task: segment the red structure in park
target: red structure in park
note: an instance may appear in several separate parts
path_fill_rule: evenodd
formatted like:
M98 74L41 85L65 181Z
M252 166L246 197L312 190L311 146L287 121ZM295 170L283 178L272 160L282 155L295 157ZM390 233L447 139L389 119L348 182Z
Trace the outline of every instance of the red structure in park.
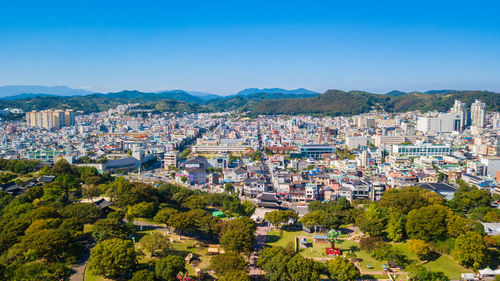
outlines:
M335 247L335 243L338 242L338 238L342 235L341 234L340 232L335 230L336 229L331 229L326 234L330 243L331 243L331 247L330 248L326 248L326 254L329 255L335 256L339 256L342 254L341 253L340 249L336 248Z

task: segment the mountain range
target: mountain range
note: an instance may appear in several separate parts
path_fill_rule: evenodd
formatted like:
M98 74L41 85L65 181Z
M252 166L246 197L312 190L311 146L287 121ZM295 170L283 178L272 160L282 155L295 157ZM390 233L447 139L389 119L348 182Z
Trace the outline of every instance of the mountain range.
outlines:
M14 96L0 98L0 109L8 107L20 108L26 111L53 108L70 108L86 112L94 112L106 110L120 104L131 103L140 103L143 108L147 108L162 112L167 111L197 112L238 111L247 111L253 114L311 114L334 115L351 115L367 112L373 109L382 109L388 112L402 112L411 110L432 111L446 111L452 106L455 99L459 99L470 106L475 99L479 99L486 103L488 110L500 111L500 94L494 92L484 91L434 90L423 92L404 92L395 90L385 94L377 94L361 91L353 91L329 90L322 94L304 89L288 90L278 88L266 89L251 88L243 90L234 95L224 96L201 92L177 90L172 90L156 92L124 91L104 94L87 92L83 90L74 90L63 86L57 87L21 86L0 87L0 93L7 93L6 87ZM24 89L44 92L42 93L19 93ZM57 93L56 88L62 90Z
M49 86L27 85L10 85L6 86L0 86L0 98L9 97L21 95L20 98L26 97L26 94L41 95L69 96L94 94L94 92L81 89L76 89L70 88L66 86Z
M75 89L64 86L48 86L26 85L15 85L11 86L0 86L0 98L3 99L13 100L41 96L81 96L93 94L106 95L106 94L93 92L80 89ZM249 88L240 91L234 95L224 96L211 93L196 91L186 91L178 89L174 90L164 90L147 94L153 94L164 97L173 97L174 100L185 100L190 99L189 96L199 98L199 100L191 98L193 102L207 101L213 99L229 97L237 95L251 95L264 93L269 94L300 95L317 95L319 93L302 88L290 90L279 88L266 88L262 89L254 88ZM137 94L138 95L145 93L143 92L126 90L116 93L106 93L111 96Z

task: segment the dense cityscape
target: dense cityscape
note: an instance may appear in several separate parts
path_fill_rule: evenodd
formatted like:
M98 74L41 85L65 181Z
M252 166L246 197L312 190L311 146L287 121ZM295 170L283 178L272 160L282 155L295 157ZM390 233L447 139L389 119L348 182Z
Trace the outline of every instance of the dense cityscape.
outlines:
M249 116L242 112L189 113L175 112L160 113L141 108L139 104L124 104L96 114L70 110L26 111L24 119L2 122L0 144L3 218L1 222L2 274L13 280L25 280L26 271L35 270L50 280L105 280L96 278L143 280L193 280L197 279L240 280L267 278L271 280L318 280L330 277L336 280L372 279L451 280L495 277L497 242L500 235L500 113L486 111L486 105L477 99L469 105L457 100L447 112L420 112L388 113L375 107L368 113L352 116L265 115ZM33 257L13 257L22 247L34 247L32 256L48 260L47 268L30 268ZM40 241L42 235L55 235L65 246L59 250L52 243ZM21 114L23 109L7 108L4 112ZM24 232L24 236L12 239L12 231ZM63 227L68 233L49 233ZM126 251L128 257L113 256ZM22 221L30 217L31 224Z
M306 1L302 0L200 1L143 1L127 0L43 1L2 1L0 8L0 281L500 281L500 1Z

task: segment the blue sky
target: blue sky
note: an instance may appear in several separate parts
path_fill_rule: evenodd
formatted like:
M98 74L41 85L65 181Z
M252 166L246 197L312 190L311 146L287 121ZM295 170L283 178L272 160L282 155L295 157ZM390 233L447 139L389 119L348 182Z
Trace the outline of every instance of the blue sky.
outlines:
M500 91L500 21L498 15L500 4L493 1L260 1L125 1L77 1L13 1L1 0L0 5L0 85L63 85L103 92L131 89L150 91L165 89L183 89L228 94L250 87L306 88L322 92L328 89L358 89L382 93L395 89L407 91L437 89L475 89Z

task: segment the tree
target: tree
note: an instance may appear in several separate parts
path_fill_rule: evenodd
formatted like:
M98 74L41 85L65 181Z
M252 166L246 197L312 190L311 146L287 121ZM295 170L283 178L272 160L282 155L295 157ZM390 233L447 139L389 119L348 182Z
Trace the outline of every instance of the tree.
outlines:
M116 219L110 218L102 219L97 221L94 225L92 234L93 238L97 241L101 241L112 238L119 238L126 239L129 233L128 229L121 222Z
M54 229L58 228L61 224L62 220L58 218L57 219L51 218L47 219L42 219L34 221L24 232L25 236L37 231L39 231L45 229Z
M253 215L256 208L256 207L251 201L245 200L241 202L241 204L244 208L245 214L245 216L250 217Z
M430 256L432 254L432 250L429 244L428 244L424 241L419 239L415 239L413 240L409 240L408 243L408 250L413 253L417 255L417 257L421 260L427 260Z
M140 243L143 249L144 249L150 253L152 257L156 254L163 255L167 252L166 251L171 247L169 238L157 232L155 232L149 235L146 235L140 239Z
M280 228L285 224L292 219L297 220L298 216L296 212L292 210L275 210L277 211L272 211L265 214L264 218L268 221L270 222L277 227Z
M130 207L127 212L130 215L134 216L134 217L151 218L155 215L156 209L155 204L151 202L141 202Z
M21 265L15 269L11 280L22 281L42 280L47 281L54 281L65 280L70 273L70 268L62 263L50 263L34 262L30 262ZM10 280L0 274L0 277L6 278L4 280Z
M228 182L229 183L225 183L224 188L225 192L229 193L233 193L234 192L234 188L232 184Z
M59 159L61 160L58 160L50 170L50 171L52 174L57 176L58 175L70 174L70 175L74 173L72 166L65 160L63 159Z
M256 228L256 224L251 218L242 217L233 220L229 222L220 239L220 243L224 248L226 250L232 251L249 253L253 248L254 241L255 239L254 235Z
M453 199L449 202L449 206L454 210L460 212L467 213L475 208L480 207L490 207L493 200L493 198L490 192L486 190L482 190L475 187L470 186L462 180L456 180L459 187L455 193Z
M288 271L288 263L294 255L290 255L279 249L279 247L268 248L275 250L267 252L267 257L263 259L261 258L257 259L257 264L263 268L266 273L266 277L272 281L291 280ZM260 252L264 254L266 248Z
M91 253L87 267L92 272L97 275L103 276L107 278L113 278L126 277L134 271L137 265L137 254L134 248L134 244L129 240L124 240L116 238L105 240L97 243L95 247L91 251Z
M333 260L329 260L326 264L327 269L329 273L330 278L339 281L348 281L358 279L361 277L360 271L353 263L346 259L342 257L337 256Z
M177 256L172 255L161 259L157 260L155 264L155 272L156 276L159 280L166 281L175 281L178 273L186 271L184 258Z
M321 264L310 259L302 257L299 253L289 260L287 264L287 268L288 274L290 278L289 281L315 281L319 280L320 275L323 269Z
M448 218L447 223L447 232L450 237L457 237L469 231L473 231L475 228L476 223L473 221L455 214L453 214Z
M198 195L191 195L183 202L183 206L186 208L193 209L191 210L198 209L204 209L205 207L205 203L203 199Z
M408 214L411 210L418 209L425 206L430 205L427 199L422 195L426 193L431 193L431 192L420 188L414 187L407 187L409 188L397 189L390 189L384 192L381 198L380 202L380 206L390 208L393 212L397 212L403 214ZM439 196L441 195L435 194Z
M233 270L226 273L217 279L220 281L236 281L234 280L243 281L250 281L252 280L248 275L246 271L239 271Z
M61 214L64 218L77 218L83 223L93 223L100 218L102 214L101 210L92 204L79 203L77 204L71 204L66 206L62 209Z
M470 231L466 233L461 235L456 239L455 243L455 247L452 252L452 256L457 262L463 266L475 269L476 270L480 268L485 265L488 261L488 257L487 246L482 236L478 233Z
M381 237L365 237L360 239L359 243L362 250L369 252L373 251L379 244L383 242L383 241Z
M33 221L40 219L55 218L56 218L60 217L57 211L54 207L46 206L42 206L32 211L31 214L30 214Z
M404 238L405 234L405 228L404 230L405 222L406 217L402 214L394 212L390 212L392 213L389 216L389 220L388 225L386 230L387 234L387 238L388 238L393 241L398 242L402 240Z
M179 212L179 211L173 208L166 207L168 208L163 208L159 211L158 212L153 219L154 222L159 223L168 224L169 219L173 216L178 214Z
M192 212L181 212L183 213L178 213L170 217L167 223L167 225L172 227L174 228L182 234L183 231L191 231L195 230L196 226L196 223L197 219Z
M385 220L384 216L382 212L375 203L371 203L368 207L365 212L356 218L356 224L362 232L367 233L372 236L381 236L385 227Z
M498 212L493 211L489 211L483 216L482 220L485 222L491 222L493 223L500 222L500 216Z
M447 233L447 219L452 215L452 211L447 207L440 205L433 205L410 211L408 215L406 226L406 230L409 237L426 241L436 240L445 238Z
M84 188L82 193L83 197L83 198L87 198L92 200L95 198L100 196L101 195L101 191L99 187L96 185L92 184L86 188Z
M75 240L69 231L65 229L41 229L29 232L23 237L21 246L25 251L25 256L34 260L43 258L49 261L57 261L61 262L70 257L76 257L79 252L79 247Z
M153 272L149 270L142 270L135 272L131 280L129 281L155 281L157 280L155 276L154 272Z
M182 183L186 183L187 179L187 177L186 176L182 176L180 179Z
M222 254L217 255L212 257L210 261L210 266L219 276L223 276L227 273L233 271L246 271L248 266L248 265L244 258L238 253L234 251L229 251Z
M318 225L322 225L322 224L324 217L328 215L325 211L319 210L305 214L300 220L300 222L307 227L313 227Z

